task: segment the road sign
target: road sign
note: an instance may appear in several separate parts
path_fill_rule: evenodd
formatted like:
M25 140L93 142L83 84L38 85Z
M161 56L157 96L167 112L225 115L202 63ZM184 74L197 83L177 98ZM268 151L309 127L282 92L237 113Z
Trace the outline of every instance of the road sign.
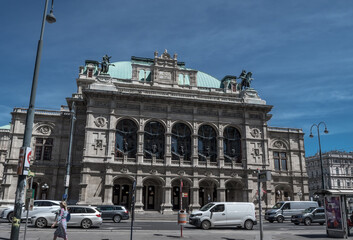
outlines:
M259 182L263 182L270 181L271 179L271 172L269 171L262 171L264 172L259 172L258 175L258 180Z
M32 154L31 148L27 147L21 147L20 149L19 162L18 160L17 173L19 175L28 175L29 171L30 164L30 160L31 152Z

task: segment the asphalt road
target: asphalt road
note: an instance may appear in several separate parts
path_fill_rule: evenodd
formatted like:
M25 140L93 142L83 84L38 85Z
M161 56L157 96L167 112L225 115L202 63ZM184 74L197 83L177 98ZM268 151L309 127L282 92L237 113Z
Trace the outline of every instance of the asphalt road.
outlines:
M144 220L136 220L133 226L134 230L180 230L180 226L178 225L176 221L166 221L156 220L152 221ZM279 223L270 223L266 221L263 224L264 231L291 231L310 230L308 229L317 230L322 230L324 233L326 230L324 225L314 224L310 226L300 225L295 225L289 222ZM112 221L104 220L102 226L98 228L91 228L86 231L109 230L131 230L131 221L129 220L122 221L119 223L115 223ZM4 220L0 220L0 231L5 230L11 229L11 224ZM211 230L217 231L237 229L239 229L235 227L218 227ZM183 227L184 231L191 231L198 228L191 225L187 224ZM28 226L28 231L40 231L46 229L39 229L32 226ZM68 228L74 231L81 230L81 227L70 227ZM21 231L25 228L25 224L26 223L22 222L21 227ZM259 230L259 224L254 226L253 230ZM243 230L242 228L238 230Z

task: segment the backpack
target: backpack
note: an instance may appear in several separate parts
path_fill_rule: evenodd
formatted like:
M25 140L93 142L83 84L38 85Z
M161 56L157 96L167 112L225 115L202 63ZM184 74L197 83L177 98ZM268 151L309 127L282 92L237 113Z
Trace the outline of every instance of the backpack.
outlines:
M66 221L69 222L71 218L71 215L69 211L66 217Z

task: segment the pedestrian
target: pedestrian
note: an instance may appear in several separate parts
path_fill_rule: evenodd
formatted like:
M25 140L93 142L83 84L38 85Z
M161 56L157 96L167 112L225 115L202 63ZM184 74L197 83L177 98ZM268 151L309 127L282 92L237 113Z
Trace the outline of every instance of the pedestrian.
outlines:
M60 211L58 215L56 220L51 227L52 227L53 229L58 222L58 227L54 233L54 237L53 240L56 240L57 238L57 237L65 239L63 240L68 240L67 235L67 223L66 218L68 214L68 212L67 205L65 201L62 201L60 204Z

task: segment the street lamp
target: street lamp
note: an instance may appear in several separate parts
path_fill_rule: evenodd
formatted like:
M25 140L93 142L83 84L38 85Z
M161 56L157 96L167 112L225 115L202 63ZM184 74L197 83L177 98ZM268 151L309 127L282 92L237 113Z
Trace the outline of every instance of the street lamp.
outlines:
M49 23L53 23L57 20L53 14L53 0L51 6L50 14L47 14L48 0L46 0L41 28L40 37L38 44L35 64L32 85L30 100L29 105L27 112L26 119L24 136L23 147L30 147L32 135L34 116L34 109L35 101L39 70L41 58L42 46L45 23L45 19ZM14 206L14 215L11 230L11 240L19 240L20 222L23 203L23 199L22 198L24 194L26 175L19 175L18 178L17 187Z
M318 123L320 124L313 124L310 129L310 133L309 137L312 138L313 138L312 129L314 126L317 128L318 137L319 151L320 162L321 170L322 189L324 190L325 188L324 176L323 167L322 154L321 150L320 133L320 126L322 123L325 127L324 133L327 134L329 133L327 129L327 127L325 123L323 122Z

